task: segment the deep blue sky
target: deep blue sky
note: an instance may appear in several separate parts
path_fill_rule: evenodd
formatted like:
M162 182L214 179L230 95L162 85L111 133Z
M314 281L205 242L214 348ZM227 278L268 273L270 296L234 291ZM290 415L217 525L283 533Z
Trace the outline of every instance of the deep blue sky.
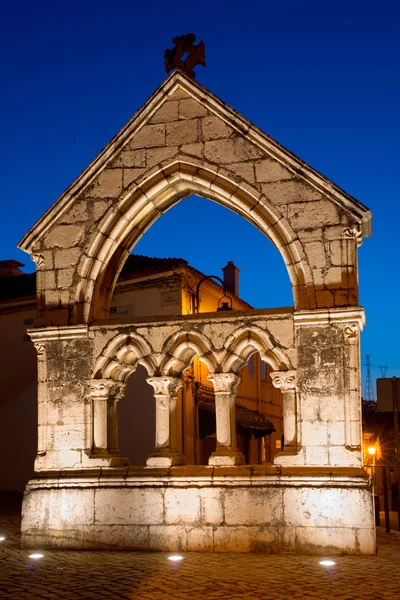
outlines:
M400 375L400 342L398 244L399 219L400 47L400 10L398 1L287 1L283 3L260 1L235 4L232 0L192 2L76 1L62 2L7 0L0 7L1 156L2 184L1 188L2 226L0 257L21 259L32 270L30 258L15 248L22 236L164 80L163 55L173 36L192 31L206 43L207 68L197 67L197 80L277 140L373 210L373 236L365 241L359 252L361 301L367 311L367 326L362 337L362 353L371 353L373 365L390 365L387 376ZM232 258L241 269L241 295L255 306L275 306L293 304L284 263L272 245L252 226L226 210L205 200L187 199L161 218L136 246L137 252L161 256L180 255L205 273L220 274L219 268Z

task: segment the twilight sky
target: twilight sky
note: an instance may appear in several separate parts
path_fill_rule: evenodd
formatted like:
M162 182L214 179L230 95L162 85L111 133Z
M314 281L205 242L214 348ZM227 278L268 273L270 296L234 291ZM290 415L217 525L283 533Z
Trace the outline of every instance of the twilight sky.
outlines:
M365 240L359 252L360 278L360 301L367 313L367 325L362 335L362 354L370 353L372 365L389 365L387 376L400 376L399 254L400 106L400 3L396 0L337 0L333 2L286 0L282 5L264 0L236 4L230 0L191 2L73 0L56 2L45 0L16 0L0 3L0 65L1 208L3 217L0 241L0 259L15 258L26 264L26 272L34 269L30 258L15 247L24 234L149 97L164 79L163 54L174 36L193 31L206 45L207 68L197 67L197 80L275 139L369 207L373 213L373 236ZM222 207L203 199L188 198L169 211L144 236L134 251L153 256L181 256L205 273L219 275L227 260L234 260L241 270L240 295L258 308L293 304L288 276L279 253L252 225ZM381 376L378 367L373 367L373 377Z

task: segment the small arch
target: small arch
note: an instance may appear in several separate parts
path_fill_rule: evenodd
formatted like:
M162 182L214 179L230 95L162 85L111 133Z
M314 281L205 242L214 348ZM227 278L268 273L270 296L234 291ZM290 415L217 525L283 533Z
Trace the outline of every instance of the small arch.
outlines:
M153 352L152 348L145 338L135 333L129 334L118 334L108 343L97 360L93 370L93 378L98 379L113 379L117 381L125 382L128 378L130 374L136 370L138 364L143 365L146 369L149 376L153 376L157 367L156 360L156 356Z
M212 351L212 346L211 342L206 335L194 329L189 331L184 331L178 332L169 337L164 343L162 353L163 357L160 367L161 374L179 375L189 367L196 355L207 367L210 373L214 372L218 369L217 361Z
M269 334L264 330L257 326L251 326L247 327L241 327L234 331L227 339L224 344L225 352L225 356L222 362L222 368L223 372L227 372L231 371L238 373L248 361L252 354L259 352L261 359L270 365L273 370L287 370L291 368L291 363L285 352L279 347L273 343Z

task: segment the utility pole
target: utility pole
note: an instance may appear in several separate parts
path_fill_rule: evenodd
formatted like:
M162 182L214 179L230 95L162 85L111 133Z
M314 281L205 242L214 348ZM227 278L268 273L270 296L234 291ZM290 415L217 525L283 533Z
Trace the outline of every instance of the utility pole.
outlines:
M389 366L379 366L381 372L381 376L382 378L386 378L386 374L388 367Z
M370 362L371 354L366 354L365 357L365 365L367 368L366 382L365 395L364 400L369 401L373 401L375 400L372 382L371 371L371 364Z

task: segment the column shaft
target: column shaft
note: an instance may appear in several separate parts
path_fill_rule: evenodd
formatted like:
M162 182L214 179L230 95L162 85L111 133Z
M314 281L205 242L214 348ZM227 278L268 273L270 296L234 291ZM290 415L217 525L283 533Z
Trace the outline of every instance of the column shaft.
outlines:
M156 447L155 452L148 457L146 464L149 467L168 467L185 463L185 457L177 448L177 398L179 390L183 386L183 382L179 379L173 377L166 376L162 377L151 377L146 380L154 389L154 393L156 405L156 430L155 435Z
M217 446L216 451L209 457L209 464L216 466L227 466L240 464L244 464L245 460L243 454L239 452L237 448L236 427L235 400L235 389L241 379L235 374L231 373L208 374L208 379L213 383L215 394L215 406L216 428Z

